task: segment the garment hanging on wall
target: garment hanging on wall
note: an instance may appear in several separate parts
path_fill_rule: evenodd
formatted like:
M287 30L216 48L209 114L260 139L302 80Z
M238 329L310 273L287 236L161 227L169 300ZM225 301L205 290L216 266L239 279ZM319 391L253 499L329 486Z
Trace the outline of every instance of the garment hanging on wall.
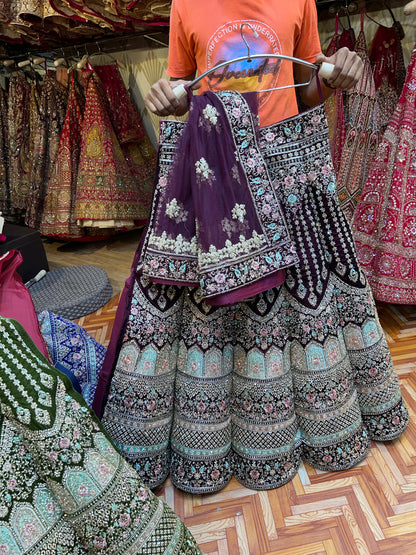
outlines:
M10 75L9 92L8 117L9 147L9 165L10 169L9 174L11 207L15 209L25 209L27 205L27 200L29 193L31 182L31 170L32 166L31 159L32 154L30 148L30 113L28 108L31 104L30 99L31 88L25 77L18 72Z
M377 29L369 50L369 58L373 69L373 73L376 90L376 95L379 107L379 119L380 133L384 132L393 114L403 87L406 73L401 42L400 28L400 23L395 21L391 28L379 25Z
M78 226L74 215L76 191L81 143L81 131L85 99L80 89L76 87L76 80L72 71L71 75L70 90L65 120L59 142L58 152L47 183L40 232L47 236L52 236L68 240L80 238L85 235L84 230Z
M345 139L345 129L344 92L340 89L336 89L333 95L326 99L325 104L325 109L328 120L329 139L332 159L336 175L338 174L342 150ZM355 40L354 32L352 28L343 29L342 33L338 34L339 17L337 13L335 20L335 33L329 44L325 54L327 57L331 56L343 46L347 46L350 50L354 50Z
M119 228L133 227L135 220L140 219L142 212L139 185L130 165L124 155L112 125L108 110L108 102L101 81L94 70L85 70L86 96L85 114L82 127L82 139L75 206L75 216L79 225L91 227L104 227Z
M62 131L66 113L68 97L68 88L57 81L54 72L48 71L43 82L39 110L39 125L34 136L33 169L25 217L25 222L28 227L39 229L42 219L47 182L58 152L59 142Z
M117 64L108 64L104 65L95 65L94 70L100 79L109 104L109 116L120 145L137 141L143 138L146 134L138 112L123 81L118 68Z
M399 385L366 279L356 259L350 228L338 204L324 110L322 106L259 131L258 141L283 208L300 263L286 270L285 284L256 296L253 300L228 307L212 307L201 301L198 290L152 283L141 274L141 245L137 251L128 282L122 296L93 405L97 413L103 413L103 423L126 458L132 462L145 482L153 488L163 482L170 471L172 482L182 490L194 493L214 492L225 486L233 474L248 488L265 489L281 486L296 474L301 458L323 471L349 468L364 458L369 450L369 439L386 440L399 436L408 423L407 411L402 402ZM175 150L184 122L162 122L159 157L167 163L182 153Z
M11 209L10 200L9 167L8 128L8 99L7 94L0 85L0 213L5 214L9 214Z
M346 94L346 112L345 116L346 128L345 141L341 152L340 165L337 177L337 191L341 206L349 222L352 220L356 205L367 177L368 171L375 154L379 139L379 130L378 107L371 65L367 55L367 49L363 26L364 12L361 13L361 29L355 45L355 50L365 64L361 79L355 86L352 92Z
M138 112L124 83L116 64L93 66L100 78L109 104L109 115L115 132L121 148L135 180L140 199L137 213L136 224L141 225L145 223L149 214L153 190L153 185L156 168L156 154L151 144Z
M416 50L413 51L404 87L395 111L378 148L372 168L356 210L352 226L359 260L367 276L375 298L380 301L403 304L416 304L416 140Z

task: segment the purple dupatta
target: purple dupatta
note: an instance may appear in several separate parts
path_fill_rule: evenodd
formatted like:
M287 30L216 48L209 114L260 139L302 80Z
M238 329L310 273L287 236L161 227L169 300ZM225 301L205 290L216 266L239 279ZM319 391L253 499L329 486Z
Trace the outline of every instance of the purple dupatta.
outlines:
M210 304L225 304L234 303L281 284L283 280L281 270L299 261L289 235L285 219L258 143L257 99L255 93L243 95L234 91L223 91L215 93L209 91L192 99L188 120L180 130L168 121L161 121L161 141L171 140L172 148L159 153L158 175L152 210L144 240L141 259L143 274L153 281L200 288L200 295ZM176 132L180 137L169 137Z

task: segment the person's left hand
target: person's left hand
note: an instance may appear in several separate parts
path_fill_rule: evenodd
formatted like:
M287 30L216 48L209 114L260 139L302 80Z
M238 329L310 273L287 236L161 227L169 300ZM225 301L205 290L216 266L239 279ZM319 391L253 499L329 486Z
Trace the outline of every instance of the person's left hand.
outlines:
M343 90L350 90L354 87L361 77L363 72L364 66L363 62L356 52L352 51L345 47L341 47L336 53L329 57L324 56L322 53L317 56L315 62L318 66L323 62L329 62L335 66L331 75L327 80L330 85L334 88L339 88Z

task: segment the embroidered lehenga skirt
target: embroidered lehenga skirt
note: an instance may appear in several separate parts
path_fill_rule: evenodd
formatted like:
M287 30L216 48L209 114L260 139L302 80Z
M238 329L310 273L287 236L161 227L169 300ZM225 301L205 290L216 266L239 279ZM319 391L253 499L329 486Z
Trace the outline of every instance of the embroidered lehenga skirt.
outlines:
M367 281L357 261L350 229L338 203L324 110L321 106L259 131L258 143L282 207L299 262L287 268L285 284L232 306L210 306L199 296L199 289L151 282L142 272L140 245L120 304L113 334L94 402L95 411L103 414L103 423L121 451L151 488L160 485L169 474L176 487L191 493L215 492L225 486L234 474L243 485L255 489L270 489L288 482L297 472L302 459L321 470L343 470L360 462L368 452L371 440L392 440L402 433L408 422L408 414L402 400L399 384ZM170 162L183 122L169 122L178 133L162 134L158 160Z

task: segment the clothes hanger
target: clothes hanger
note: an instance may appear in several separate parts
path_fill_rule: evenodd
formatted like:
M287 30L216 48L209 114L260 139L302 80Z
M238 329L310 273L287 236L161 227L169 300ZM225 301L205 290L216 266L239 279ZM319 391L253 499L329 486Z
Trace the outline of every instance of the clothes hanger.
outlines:
M240 27L241 37L247 48L247 55L235 58L219 63L201 74L186 85L181 84L174 88L173 92L178 99L180 99L187 95L187 90L191 89L196 84L202 79L218 69L227 65L244 61L250 62L254 59L276 59L287 60L308 67L314 71L318 70L318 74L322 77L328 79L332 73L334 65L327 62L324 62L319 66L310 62L294 57L288 56L281 54L251 54L249 45L244 36L243 29L246 25L252 30L254 35L258 38L258 33L251 24L247 22L243 22ZM304 86L309 85L313 77L312 72L310 79L306 82L259 90L255 92L266 92Z
M384 8L388 10L392 18L394 24L396 21L394 15L391 9L386 2L383 2L383 4ZM369 15L367 11L365 11L365 16L376 24L382 27L386 25L381 24L377 21L371 16Z
M383 4L384 8L388 10L393 22L392 26L396 26L396 28L398 32L400 40L404 39L405 33L403 27L400 22L396 20L393 12L391 8L386 1L383 1ZM365 11L365 16L379 26L383 27L387 27L383 24L381 24L377 21ZM403 10L406 15L406 7L410 5L412 2L411 3L406 5ZM416 0L415 2L415 12L416 10Z
M87 66L91 70L93 67L90 60L94 56L106 56L110 58L110 60L120 67L126 69L125 64L120 61L110 54L102 50L97 40L95 43L98 50L89 54L88 52L86 43L84 46L86 53L77 64L77 69L83 69Z

